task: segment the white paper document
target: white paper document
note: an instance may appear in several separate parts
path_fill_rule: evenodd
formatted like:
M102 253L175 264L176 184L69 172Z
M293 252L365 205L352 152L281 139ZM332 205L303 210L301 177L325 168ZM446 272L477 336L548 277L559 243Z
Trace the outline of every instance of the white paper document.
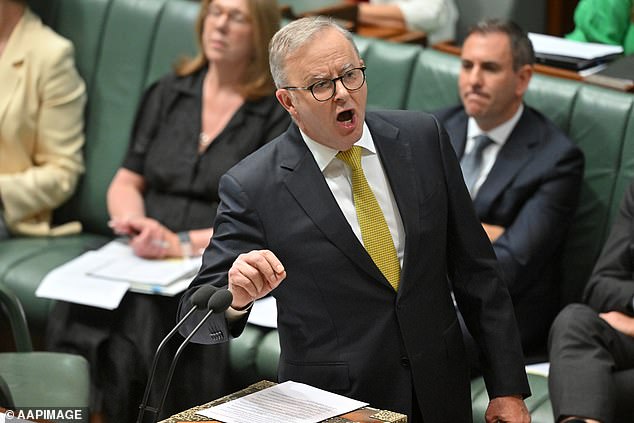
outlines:
M545 54L572 57L582 59L590 60L623 53L623 49L621 46L584 42L577 41L549 35L534 33L527 34L533 45L535 52Z
M227 423L270 423L274 422L295 423L316 423L363 407L369 404L296 382L288 381L236 399L198 412L198 414Z
M189 285L201 263L201 259L175 260L147 260L136 257L129 245L113 240L98 250L87 252L54 269L45 276L36 291L36 297L48 298L103 308L111 310L117 308L128 289L137 292L172 296L186 289Z
M277 310L275 298L268 296L255 301L248 318L248 323L269 328L277 328Z
M129 283L117 281L110 281L89 276L87 273L95 267L95 261L99 262L100 253L94 251L90 251L54 269L45 276L35 293L37 297L47 298L103 308L111 310L117 308L123 297L130 287Z

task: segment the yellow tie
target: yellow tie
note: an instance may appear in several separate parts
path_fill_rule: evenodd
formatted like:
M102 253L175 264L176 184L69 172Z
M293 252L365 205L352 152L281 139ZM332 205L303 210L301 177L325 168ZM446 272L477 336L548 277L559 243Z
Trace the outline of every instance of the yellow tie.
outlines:
M364 246L377 266L395 290L398 290L400 275L400 265L392 237L381 209L365 177L361 164L361 147L353 146L350 150L338 152L337 157L346 163L352 169L352 184L353 198L360 227Z

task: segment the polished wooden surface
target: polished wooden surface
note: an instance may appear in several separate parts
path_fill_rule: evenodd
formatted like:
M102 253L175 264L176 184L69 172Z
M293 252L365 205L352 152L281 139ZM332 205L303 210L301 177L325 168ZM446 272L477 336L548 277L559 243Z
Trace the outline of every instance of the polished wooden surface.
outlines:
M570 32L574 29L574 19L573 21L574 11L579 1L580 0L548 0L547 5L547 26L546 31L549 35L562 36Z
M389 41L398 42L418 44L425 46L427 42L427 33L420 31L412 31L393 28L358 24L355 32L359 35L368 37L385 39Z
M234 393L202 405L184 411L159 422L160 423L221 423L215 420L213 420L196 413L203 410L250 394L269 387L275 385L274 382L263 380ZM384 410L380 410L369 407L362 408L327 420L321 423L380 423L384 422L395 423L407 423L407 416L402 414Z
M574 71L541 64L535 64L535 72L548 75L571 80L583 81L583 79L578 73ZM440 51L458 56L460 55L461 50L460 46L450 43L440 43L433 46L433 48Z

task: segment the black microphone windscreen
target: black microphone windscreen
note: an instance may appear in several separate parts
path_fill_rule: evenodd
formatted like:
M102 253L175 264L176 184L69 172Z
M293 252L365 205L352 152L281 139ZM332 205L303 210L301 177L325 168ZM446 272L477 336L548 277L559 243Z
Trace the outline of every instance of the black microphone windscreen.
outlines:
M210 310L212 310L217 313L224 312L230 305L233 299L233 295L230 291L226 289L222 289L214 293L209 300L207 307Z
M219 289L212 285L206 284L208 285L202 285L197 291L192 294L191 299L191 303L199 309L203 309L207 308L208 303L213 294L219 291Z

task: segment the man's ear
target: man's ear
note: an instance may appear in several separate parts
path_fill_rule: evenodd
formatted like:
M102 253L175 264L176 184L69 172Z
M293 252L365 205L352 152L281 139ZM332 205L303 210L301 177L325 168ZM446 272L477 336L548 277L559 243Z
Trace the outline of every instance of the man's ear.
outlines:
M292 94L289 90L280 88L282 89L277 89L275 93L276 97L281 105L288 111L293 118L294 118L297 112L294 103L294 99Z
M517 86L517 93L521 98L527 90L533 73L533 66L526 64L521 67L517 72L519 82Z

